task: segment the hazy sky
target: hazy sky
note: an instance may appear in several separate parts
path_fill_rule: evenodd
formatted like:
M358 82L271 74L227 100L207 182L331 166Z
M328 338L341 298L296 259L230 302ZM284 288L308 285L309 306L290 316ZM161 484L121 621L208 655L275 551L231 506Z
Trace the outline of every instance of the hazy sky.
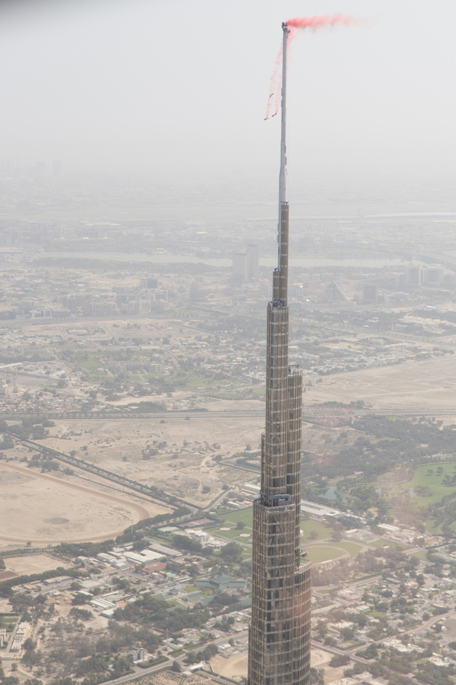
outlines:
M456 4L448 0L229 0L31 0L17 0L0 4L1 158L17 158L26 163L59 158L68 169L144 171L155 174L203 177L277 173L279 118L264 122L270 76L281 38L281 22L292 16L341 12L369 19L371 26L301 33L294 42L289 69L289 175L316 173L349 174L386 173L403 180L409 174L450 179L456 178L456 93L454 88Z

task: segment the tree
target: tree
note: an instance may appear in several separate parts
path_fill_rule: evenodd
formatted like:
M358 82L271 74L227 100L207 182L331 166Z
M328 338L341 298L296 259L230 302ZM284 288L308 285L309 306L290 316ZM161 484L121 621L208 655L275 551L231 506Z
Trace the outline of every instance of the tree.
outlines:
M173 540L174 544L178 549L182 549L194 553L200 553L203 549L201 544L198 540L194 540L184 535L177 534L173 536Z
M341 628L340 633L341 637L345 640L349 640L353 639L354 635L354 633L353 629L346 627L348 628Z
M310 531L309 535L309 539L314 540L318 539L319 538L319 534L317 530L314 529Z
M238 521L236 525L236 529L238 530L242 530L245 526L245 523L242 521Z
M87 599L87 595L78 592L72 600L72 604L75 605L82 605L86 603L88 598Z
M351 658L347 655L340 655L338 654L333 656L329 662L330 667L341 667L349 664Z
M92 612L86 609L81 609L77 607L73 607L68 614L72 617L77 620L86 621L90 620L94 617L93 616Z
M220 554L223 559L228 562L235 563L241 559L243 551L243 547L238 543L234 542L230 542L222 548Z

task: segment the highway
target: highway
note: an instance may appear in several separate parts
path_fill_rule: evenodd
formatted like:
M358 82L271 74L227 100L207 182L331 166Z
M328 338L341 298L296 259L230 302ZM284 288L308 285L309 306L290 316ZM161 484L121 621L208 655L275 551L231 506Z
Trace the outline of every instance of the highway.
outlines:
M216 411L173 411L157 413L109 412L110 413L101 412L88 414L77 412L64 412L22 413L0 412L0 419L14 421L30 418L60 420L104 421L111 420L151 420L155 419L180 420L189 418L193 420L203 419L207 420L220 419L263 418L266 410L260 409ZM442 407L434 409L427 407L406 410L390 409L372 409L349 407L331 407L316 405L304 408L303 413L303 419L309 418L328 417L342 419L370 416L415 417L427 416L431 417L444 416L456 416L456 407Z

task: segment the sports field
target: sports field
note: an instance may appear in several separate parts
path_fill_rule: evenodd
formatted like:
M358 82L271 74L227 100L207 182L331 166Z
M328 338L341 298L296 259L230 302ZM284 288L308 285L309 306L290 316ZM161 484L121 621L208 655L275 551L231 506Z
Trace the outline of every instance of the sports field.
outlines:
M432 504L438 503L446 496L456 494L456 483L449 485L444 485L444 480L446 476L451 480L456 474L456 463L442 463L440 464L430 464L421 466L416 469L412 480L401 484L401 488L405 490L409 490L414 501L420 506L425 506Z

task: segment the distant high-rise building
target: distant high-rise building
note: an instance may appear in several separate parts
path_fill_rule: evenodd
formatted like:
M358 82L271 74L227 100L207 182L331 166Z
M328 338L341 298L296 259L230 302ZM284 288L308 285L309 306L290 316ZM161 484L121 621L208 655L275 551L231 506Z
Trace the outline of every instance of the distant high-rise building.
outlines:
M422 274L422 282L428 285L439 285L443 283L445 273L443 267L428 267L423 269Z
M343 293L340 288L335 281L331 281L325 290L322 297L322 303L337 303L346 302L347 300L346 296Z
M243 283L247 280L248 276L248 257L246 253L239 252L233 254L233 261L232 265L233 269L232 273L233 279L236 283Z
M198 302L206 300L206 294L202 288L201 290L200 284L195 279L190 285L189 294L189 298L191 302Z
M362 290L363 294L362 301L363 304L376 304L378 301L378 283L363 283Z
M260 496L253 503L252 614L249 632L249 656L248 677L249 685L310 685L310 658L311 568L300 548L301 486L302 376L299 370L288 365L289 329L288 283L288 259L289 207L286 196L285 115L286 85L286 55L289 28L283 24L282 131L279 195L278 266L273 273L273 297L267 308L266 388L266 425L261 441L261 479Z
M259 249L257 245L253 244L249 244L247 250L247 258L248 262L247 266L248 274L247 272L248 279L259 279Z
M140 279L140 289L157 289L158 287L158 279L153 277L145 277Z
M54 160L52 163L52 172L53 176L58 177L62 176L62 168L63 170L62 162L59 160Z
M406 267L406 282L407 286L413 287L417 287L421 285L422 281L422 270L420 266L410 265Z

